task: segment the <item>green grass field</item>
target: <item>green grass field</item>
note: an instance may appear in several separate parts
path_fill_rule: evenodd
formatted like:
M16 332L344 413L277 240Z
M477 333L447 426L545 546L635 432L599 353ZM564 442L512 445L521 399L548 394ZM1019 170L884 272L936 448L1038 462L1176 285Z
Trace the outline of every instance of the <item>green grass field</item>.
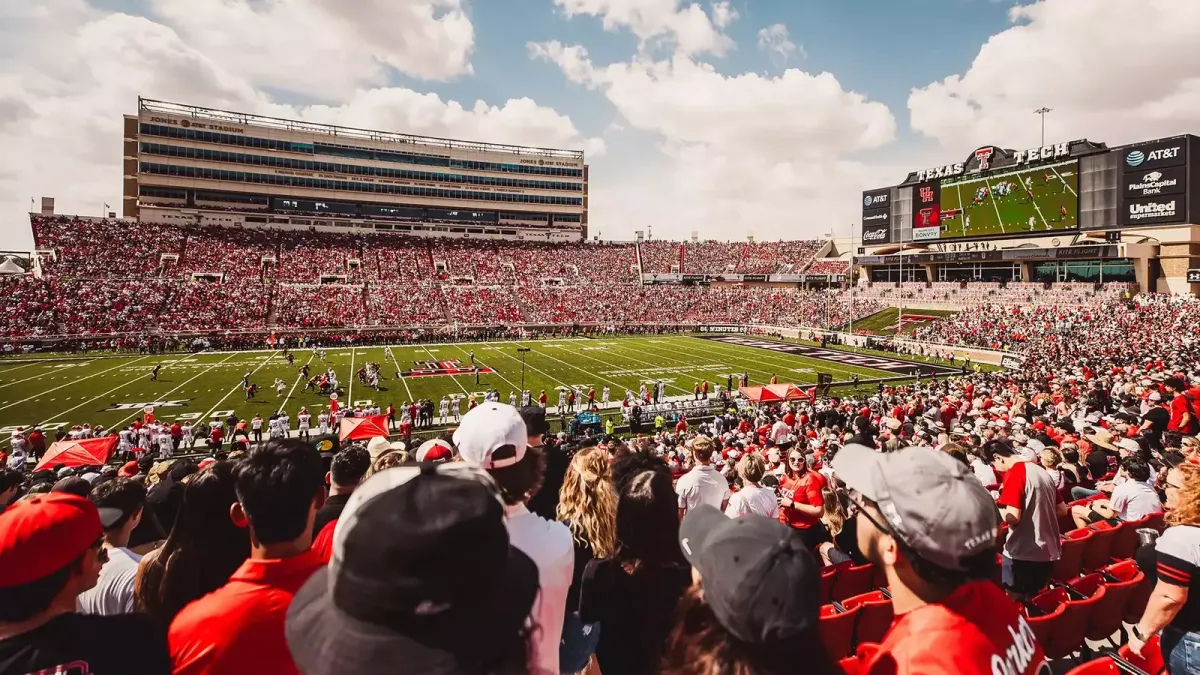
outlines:
M595 387L599 402L603 386L611 388L611 412L615 414L627 388L637 393L641 383L665 380L667 396L691 396L694 383L705 380L725 387L727 373L748 373L752 384L764 384L775 374L780 382L813 383L818 372L833 373L835 383L898 376L897 363L873 362L880 357L827 354L830 358L811 357L675 334L670 336L397 346L392 348L393 358L386 358L384 347L330 348L324 363L308 349L295 352L295 365L290 367L279 351L225 352L144 356L65 356L58 358L11 357L0 360L0 445L7 446L15 426L100 424L109 429L121 428L142 415L144 406L153 405L157 419L205 420L235 412L241 419L285 409L293 416L304 405L313 413L329 403L328 396L306 391L297 369L307 361L315 374L331 366L338 375L343 406L375 401L382 407L422 398L440 399L444 395L463 397L492 388L500 390L500 400L507 403L509 392L521 390L522 365L516 348L526 347L525 387L534 398L545 388L550 406L557 405L557 387L569 386ZM466 366L473 350L478 364L496 372L481 374L478 386L472 374L396 378L396 372L413 370L419 362L457 360ZM384 377L378 392L361 384L352 373L369 361L380 363ZM240 379L247 370L260 388L256 398L245 402ZM277 396L273 384L278 377L287 383L282 396ZM152 367L162 364L157 382L149 379ZM881 367L846 364L844 358ZM875 391L875 386L861 385L862 391Z
M899 308L889 307L865 318L854 322L854 329L856 333L864 331L875 335L891 336L895 334L899 325ZM957 311L947 310L905 309L905 331L909 332L914 328L925 324L921 321L921 317L935 317L942 318L956 315Z
M1078 224L1078 170L1076 162L1072 161L1029 170L943 181L941 188L941 239L1031 232L1029 218L1034 218L1033 233L1077 228ZM973 203L977 190L986 185L990 193L978 204ZM1001 196L997 186L1001 183L1013 183L1011 194ZM1034 199L1028 198L1023 187L1028 177ZM1060 207L1066 207L1067 215L1064 219L1060 214ZM1050 177L1049 182L1044 178L1047 173Z

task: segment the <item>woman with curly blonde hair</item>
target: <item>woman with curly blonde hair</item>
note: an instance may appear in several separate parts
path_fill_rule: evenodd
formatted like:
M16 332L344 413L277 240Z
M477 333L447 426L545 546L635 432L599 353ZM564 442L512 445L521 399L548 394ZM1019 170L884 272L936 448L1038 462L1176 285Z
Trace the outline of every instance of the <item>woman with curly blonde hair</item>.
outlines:
M575 455L568 468L560 493L560 500L557 509L557 520L566 525L573 535L575 550L575 568L567 603L569 609L577 606L582 576L588 562L594 559L605 559L613 556L616 549L616 525L617 495L613 485L610 460L606 450L598 447L583 449Z
M1195 653L1200 652L1200 594L1195 598L1190 597L1189 588L1200 579L1200 466L1185 460L1168 472L1164 485L1165 489L1168 527L1155 544L1157 582L1141 619L1130 631L1129 647L1136 654L1141 655L1146 641L1161 630L1161 651L1169 673L1194 673Z

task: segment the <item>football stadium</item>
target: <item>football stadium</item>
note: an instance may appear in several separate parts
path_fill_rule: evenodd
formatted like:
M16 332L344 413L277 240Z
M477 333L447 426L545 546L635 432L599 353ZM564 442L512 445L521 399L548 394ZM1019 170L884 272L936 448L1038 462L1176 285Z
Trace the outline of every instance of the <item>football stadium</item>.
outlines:
M998 673L1180 673L1180 647L1200 644L1192 598L1200 517L1200 138L1186 134L1120 146L1085 139L1027 148L977 147L963 161L910 172L899 185L863 189L861 226L852 237L766 241L602 240L589 233L589 159L580 151L352 128L141 98L122 120L123 213L62 214L51 195L28 218L34 249L3 254L0 287L0 672L377 673L363 659L385 654L396 672L488 675L570 673L883 673ZM79 637L93 617L139 650L131 657ZM929 643L921 632L952 636L954 645Z

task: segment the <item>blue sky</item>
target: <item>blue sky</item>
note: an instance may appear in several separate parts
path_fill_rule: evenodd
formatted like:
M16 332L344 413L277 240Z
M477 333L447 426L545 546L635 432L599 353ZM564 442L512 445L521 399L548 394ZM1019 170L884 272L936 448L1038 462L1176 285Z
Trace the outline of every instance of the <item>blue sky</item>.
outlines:
M118 205L121 197L121 115L134 112L137 96L361 127L477 140L585 149L591 165L591 233L622 240L652 227L658 237L724 239L809 237L849 229L862 190L897 183L910 170L963 159L979 145L1027 148L1038 141L1037 107L1048 105L1047 142L1086 138L1116 144L1200 129L1200 3L1171 0L858 0L94 0L32 0L0 4L0 148L0 248L27 248L29 197L55 196L59 212L95 215L104 203Z

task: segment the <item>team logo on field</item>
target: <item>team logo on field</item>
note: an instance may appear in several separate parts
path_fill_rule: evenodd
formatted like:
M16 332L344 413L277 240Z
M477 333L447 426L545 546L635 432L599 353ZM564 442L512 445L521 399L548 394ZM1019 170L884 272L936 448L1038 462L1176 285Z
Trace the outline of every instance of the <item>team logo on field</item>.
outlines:
M185 407L191 399L183 399L181 400L158 401L148 402L114 403L109 407L101 412L144 410L148 409L151 411L156 408Z
M476 372L476 368L469 365L464 366L458 359L437 361L432 360L420 361L414 361L414 369L400 373L402 377L413 377L471 375ZM479 373L483 374L496 372L491 368L482 365L477 368Z

